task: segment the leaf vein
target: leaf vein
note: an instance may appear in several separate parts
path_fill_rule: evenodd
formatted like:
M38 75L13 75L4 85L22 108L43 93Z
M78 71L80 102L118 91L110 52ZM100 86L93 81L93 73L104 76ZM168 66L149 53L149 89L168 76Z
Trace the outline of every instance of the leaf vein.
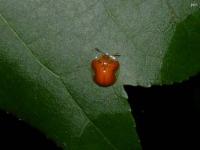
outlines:
M115 150L117 150L117 149L109 140L104 134L95 124L89 117L86 112L85 112L81 106L75 99L73 95L70 90L69 90L64 82L60 76L55 73L46 66L33 54L31 49L27 46L23 39L19 36L17 32L8 22L2 14L1 12L0 14L0 18L3 20L10 30L15 36L22 44L30 53L33 58L34 58L37 63L43 67L50 73L55 77L58 78L65 88L66 90L77 105L82 111L84 115L88 118L88 121L90 121L97 131L111 147Z

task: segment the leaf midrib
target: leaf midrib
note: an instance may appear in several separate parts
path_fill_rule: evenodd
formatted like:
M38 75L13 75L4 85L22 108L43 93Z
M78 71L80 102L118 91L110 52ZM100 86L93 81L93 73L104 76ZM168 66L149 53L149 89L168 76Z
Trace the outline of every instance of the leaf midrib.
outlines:
M30 49L21 37L20 37L16 31L9 23L2 14L3 13L0 13L0 17L8 27L10 30L19 41L21 42L25 49L27 49L30 53L31 55L37 63L51 74L60 81L63 85L65 89L69 94L74 101L75 104L82 110L83 114L87 117L90 122L95 128L103 138L114 150L118 150L110 141L99 128L95 124L90 118L81 106L75 99L73 95L67 87L61 77L54 72L49 68L42 63L33 53L31 49L31 47Z

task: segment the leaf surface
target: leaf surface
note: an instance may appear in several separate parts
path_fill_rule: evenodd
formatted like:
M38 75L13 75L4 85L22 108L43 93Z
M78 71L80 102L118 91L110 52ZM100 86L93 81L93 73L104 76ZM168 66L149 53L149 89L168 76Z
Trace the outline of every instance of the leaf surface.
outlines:
M0 0L0 108L14 113L42 131L49 137L53 139L65 149L76 150L112 150L131 149L139 150L141 149L135 129L135 125L122 85L125 84L148 86L155 84L171 83L177 81L181 81L200 71L199 55L199 27L199 12L198 8L191 8L190 0L179 0L173 1L161 0L123 0L48 0ZM118 77L117 83L113 86L106 88L100 87L93 82L91 72L90 63L96 54L91 49L97 47L109 53L120 53L120 71ZM195 46L191 45L187 48L180 43L185 42L190 43L192 40ZM189 56L196 59L188 62L184 61ZM181 47L186 54L178 55ZM179 62L176 66L173 65L175 60ZM187 51L192 51L188 56ZM185 24L188 28L182 28ZM183 40L186 36L189 40ZM185 66L181 70L180 66ZM185 34L186 30L189 34ZM193 68L188 70L189 67Z

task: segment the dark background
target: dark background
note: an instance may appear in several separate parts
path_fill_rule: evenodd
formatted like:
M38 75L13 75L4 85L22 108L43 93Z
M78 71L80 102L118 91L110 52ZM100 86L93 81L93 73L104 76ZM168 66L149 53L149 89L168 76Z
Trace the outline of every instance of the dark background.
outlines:
M133 110L133 114L135 118L137 125L137 129L142 142L143 149L152 150L180 150L184 149L189 150L200 150L200 122L199 124L200 116L200 74L195 76L184 82L166 86L154 86L150 88L137 87L129 86L125 86L125 88L128 93L129 98L129 102ZM144 131L145 129L145 137L147 137L147 142L144 142ZM144 102L145 104L145 124L144 121ZM146 127L144 128L144 123Z
M154 86L150 88L136 87L126 85L125 88L128 94L129 98L129 102L132 108L133 112L137 125L137 129L141 142L143 149L157 149L162 150L166 149L171 150L175 149L178 150L182 148L192 150L200 150L199 126L200 127L198 122L200 114L200 74L196 76L185 82L168 86ZM0 150L24 149L29 150L34 149L57 150L61 150L54 142L46 138L47 137L37 130L38 129L33 128L23 121L19 120L13 115L0 110ZM146 132L147 142L144 147L144 127ZM145 104L146 120L144 124L144 102ZM146 124L146 127L143 125Z

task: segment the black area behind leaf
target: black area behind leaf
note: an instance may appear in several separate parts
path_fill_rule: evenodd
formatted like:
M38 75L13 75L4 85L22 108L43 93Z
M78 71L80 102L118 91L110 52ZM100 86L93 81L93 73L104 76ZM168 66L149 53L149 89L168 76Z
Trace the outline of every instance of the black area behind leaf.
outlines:
M137 87L129 86L125 86L125 90L128 92L129 102L132 108L133 114L135 118L137 126L137 130L139 134L143 148L144 150L144 104L145 102L145 109L146 115L145 124L145 132L147 128L148 143L151 143L151 145L145 146L148 149L157 149L162 150L167 148L170 149L179 149L183 148L194 149L200 149L199 140L198 136L200 133L199 127L200 127L199 119L200 117L200 73L198 76L194 77L189 80L182 83L172 85L168 86L154 86L150 88Z
M10 150L14 149L25 150L37 150L41 149L46 150L61 150L61 148L57 147L55 143L52 141L46 138L46 136L42 133L36 129L32 127L23 121L22 120L18 120L16 117L11 114L5 112L1 110L0 111L0 149L3 150Z

